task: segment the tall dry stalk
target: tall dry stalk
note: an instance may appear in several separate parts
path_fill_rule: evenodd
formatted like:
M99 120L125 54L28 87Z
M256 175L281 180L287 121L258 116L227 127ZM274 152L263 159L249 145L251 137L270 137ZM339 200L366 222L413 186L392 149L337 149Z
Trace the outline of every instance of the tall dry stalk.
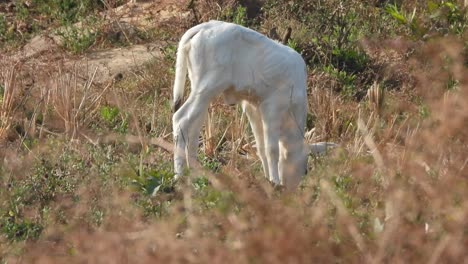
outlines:
M384 89L376 82L374 82L367 92L367 97L369 101L371 109L379 114L380 114L384 103Z
M76 137L79 129L89 123L92 118L96 115L101 98L106 93L112 82L109 83L99 94L93 93L91 89L97 70L96 68L88 80L83 85L79 82L77 74L77 69L71 73L63 72L60 68L53 82L53 86L50 92L50 102L55 112L64 124L64 131L67 136L72 139Z
M0 99L0 141L4 140L8 134L8 132L12 125L15 111L15 107L16 97L18 93L18 88L16 80L19 65L17 62L16 64L9 66L6 70L2 72L1 76L3 80L3 93Z
M213 157L215 154L216 149L215 148L214 136L213 117L213 110L210 108L207 113L206 122L205 133L204 131L205 141L204 148L206 156Z

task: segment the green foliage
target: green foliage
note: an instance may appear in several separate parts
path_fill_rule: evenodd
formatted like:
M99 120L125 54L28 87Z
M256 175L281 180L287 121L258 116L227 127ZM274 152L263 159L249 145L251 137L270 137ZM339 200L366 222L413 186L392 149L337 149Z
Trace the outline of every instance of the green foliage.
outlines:
M407 14L400 9L396 4L390 4L385 7L386 12L398 22L403 25L407 26L412 32L414 34L420 37L425 33L418 23L416 19L416 8L414 8L412 13L411 14Z
M117 107L109 106L103 106L100 110L100 116L106 125L106 126L119 132L124 133L127 131L128 127L128 121L126 115L123 115ZM124 117L121 116L126 116Z
M101 118L109 124L111 125L116 123L117 117L118 117L120 112L118 108L117 107L107 106L103 106L100 111L101 117Z
M0 105L3 101L4 93L5 92L4 87L1 83L0 86Z
M222 163L217 159L213 157L209 157L202 154L204 153L202 153L199 158L201 159L203 167L207 168L208 169L213 172L218 172L222 165Z
M6 236L6 238L12 241L21 241L30 239L34 240L38 238L43 230L43 226L39 223L26 219L20 217L15 215L13 211L9 211L7 215L2 217L1 228L2 233Z
M289 39L287 45L291 48L298 52L300 52L299 44L298 44L296 40L292 39Z
M349 98L353 97L357 91L356 82L356 75L352 73L349 73L343 70L340 70L331 65L328 65L323 68L324 72L328 73L328 74L336 79L342 86L341 90L341 94L346 97Z
M421 104L418 108L418 112L420 116L420 117L424 119L429 117L430 115L430 110L428 106L424 104Z
M388 4L385 9L388 14L396 21L410 29L412 36L418 38L422 38L428 33L436 33L444 35L448 33L458 35L462 35L467 27L467 14L459 5L456 1L442 1L438 2L434 1L428 1L426 8L419 10L415 8L409 13L403 11L400 7L395 4Z
M170 62L170 66L171 65L169 69L170 74L175 76L175 63L176 59L177 47L176 45L168 45L164 47L163 51L164 59L166 62Z
M134 204L141 209L145 217L160 217L166 214L171 203L166 197L173 194L175 182L173 180L174 175L169 164L164 162L159 162L153 165L145 165L141 164L141 155L140 158L140 163L138 166L135 161L131 162L133 167L130 171L123 173L119 173L120 177L124 176L123 179L131 189L135 192L134 199ZM137 167L139 169L133 169Z
M239 5L234 8L235 7L230 7L225 10L220 16L219 20L229 21L236 24L244 26L247 26L248 22L247 13L247 8L243 6Z
M348 176L344 176L340 175L341 176L336 176L332 178L336 192L343 201L344 205L348 208L352 208L352 199L348 194L349 191L353 183L352 181L352 177Z
M386 27L386 21L375 21L380 18L378 14L379 10L359 1L347 1L331 0L315 5L305 1L291 1L284 3L277 1L267 1L263 8L268 21L280 29L285 24L293 29L293 37L288 45L303 55L308 65L319 72L324 71L338 82L334 90L341 93L347 98L360 98L363 88L375 76L365 76L371 72L372 64L370 58L362 49L358 41L369 34L371 30L381 30Z
M76 51L82 50L94 43L93 34L85 30L82 32L78 29L70 27L77 22L104 9L105 5L103 1L98 0L19 0L14 2L14 8L12 11L12 16L6 16L0 13L0 48L13 47L23 44L27 40L41 30L61 26L66 28L63 30L65 40L71 39L80 39L80 44L75 44L70 46L69 42L65 48L69 48L75 53L80 53ZM123 2L119 0L115 3Z
M132 185L138 190L142 192L143 194L152 196L156 196L160 192L168 193L173 191L173 173L168 169L156 168L158 169L144 169L141 173L134 175L130 175Z
M64 163L51 164L49 160L43 160L35 167L33 175L25 182L26 192L21 195L26 203L34 203L38 202L41 204L46 205L58 197L59 195L72 193L76 186L77 179L71 178L70 170L66 166Z
M458 88L460 83L459 80L455 79L451 74L447 82L446 89L449 90L456 90Z
M105 214L104 209L99 206L96 205L92 207L89 213L89 219L92 221L90 222L96 226L101 226L104 220L105 216Z
M7 199L3 203L0 209L0 224L2 233L10 240L15 241L30 239L37 239L44 228L45 220L42 215L46 211L42 210L61 197L72 194L75 190L79 179L72 176L72 171L81 169L80 160L68 151L64 151L53 164L50 160L43 159L36 164L33 168L30 175L21 180L16 180L12 181L8 184L9 188ZM37 212L35 217L25 216L26 211Z
M450 32L459 35L463 34L467 26L467 14L466 10L463 10L456 1L441 1L440 3L433 1L429 1L427 7L432 24L444 27Z
M240 6L238 6L234 12L233 21L234 23L245 26L247 25L247 11L246 7Z
M27 7L27 6L22 3L24 1L21 1L21 2L14 6L15 12L15 18L18 20L22 21L26 21L26 20L29 16L30 15L30 11Z
M156 198L148 196L144 196L138 198L135 203L142 211L144 216L147 217L161 217L168 213L167 212L171 204L171 201L167 201L155 199Z
M92 17L87 20L83 20L81 25L67 24L56 32L60 36L63 47L74 54L80 54L88 50L91 46L95 44L98 34L97 24L98 22L96 18Z
M4 42L12 38L12 32L10 32L5 16L2 14L0 14L0 41L3 42ZM0 93L1 94L3 94L3 92Z
M81 17L87 16L91 13L96 10L102 10L104 7L104 2L99 0L33 0L31 5L36 6L37 11L41 14L48 16L54 19L58 20L63 24L67 24L74 23L80 20Z
M192 181L192 185L196 191L195 195L195 199L201 207L202 211L203 210L217 209L223 213L226 213L232 211L236 205L234 196L232 192L216 190L217 189L213 188L209 181L206 177L197 177Z
M204 177L198 177L193 180L192 184L196 191L201 191L208 187L210 183L209 182L208 178Z
M348 73L359 73L364 71L368 67L368 63L369 59L365 53L358 51L354 49L340 49L336 48L332 50L332 64L337 68Z

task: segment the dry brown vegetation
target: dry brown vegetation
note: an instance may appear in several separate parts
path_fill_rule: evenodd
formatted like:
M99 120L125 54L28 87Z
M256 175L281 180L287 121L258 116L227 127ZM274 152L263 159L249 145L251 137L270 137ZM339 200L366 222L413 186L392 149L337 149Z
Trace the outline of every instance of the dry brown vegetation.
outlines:
M0 263L222 263L463 263L468 261L468 91L466 8L458 1L438 1L439 18L433 18L427 8L416 1L406 1L396 10L408 18L415 11L413 20L398 24L385 7L389 1L321 1L321 5L313 5L306 1L203 1L180 3L176 1L155 1L144 12L155 10L182 14L148 27L135 22L135 42L161 42L161 57L102 82L96 82L98 71L68 62L77 56L65 50L43 53L38 57L17 62L13 44L5 48L0 61ZM334 141L341 145L325 157L310 157L309 172L296 192L288 194L274 188L264 179L246 120L239 109L214 103L210 115L210 125L205 128L200 156L201 167L176 184L172 183L170 98L176 42L182 33L196 21L220 19L246 24L268 35L274 27L280 36L289 26L293 32L288 44L302 52L309 66L309 102L308 141ZM115 43L99 34L90 50L130 44ZM116 1L100 7L104 10L122 4ZM450 9L446 2L456 5L458 11Z

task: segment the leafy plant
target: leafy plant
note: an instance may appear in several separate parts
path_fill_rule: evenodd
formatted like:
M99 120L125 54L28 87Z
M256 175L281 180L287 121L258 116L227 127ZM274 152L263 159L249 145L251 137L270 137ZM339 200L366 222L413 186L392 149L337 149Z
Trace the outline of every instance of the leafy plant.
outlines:
M60 197L71 194L75 191L78 180L76 177L70 177L72 171L80 170L79 165L79 159L76 159L70 152L65 150L54 163L43 159L35 165L29 175L21 180L14 180L9 183L9 194L3 202L4 206L0 209L0 230L9 240L16 241L31 239L37 239L44 228L45 222L42 215L48 211L43 209ZM34 216L26 216L25 212L34 213Z
M192 184L196 191L201 191L207 187L208 187L210 183L209 182L208 178L204 177L198 177L193 180Z
M42 14L50 16L55 19L59 20L63 24L74 23L78 21L83 17L88 15L91 11L102 9L104 8L104 2L97 0L37 0L33 0L31 5L36 6L38 11Z
M291 48L298 52L300 52L300 49L299 45L296 40L293 39L289 39L287 45Z
M356 91L356 75L352 73L349 73L343 70L340 70L330 65L323 67L324 72L328 73L328 74L336 79L342 87L341 91L344 96L347 97L353 97Z
M463 34L463 33L467 27L467 14L459 5L456 1L441 1L440 3L433 1L429 1L427 8L430 15L429 16L433 23L436 30L440 30L442 28L447 28L448 31L455 34Z
M77 25L68 23L62 28L57 31L57 34L60 36L62 43L61 43L64 48L74 54L80 54L84 52L94 45L98 36L98 20L92 17L82 21L81 25Z
M244 26L247 26L248 19L247 18L247 8L241 5L239 5L234 8L235 7L230 7L225 10L221 15L220 19L223 20L227 21L231 21L236 24Z
M144 194L151 196L156 196L160 192L173 192L173 174L170 170L156 169L151 170L145 170L139 175L135 175L131 176L131 182L133 186L134 186Z
M340 49L336 48L332 50L332 64L337 68L348 73L359 73L365 70L368 65L367 64L369 59L365 53L358 51L354 49Z
M386 11L392 18L410 29L413 36L420 38L429 32L436 32L443 35L449 33L460 35L464 33L467 26L467 13L460 8L458 3L454 1L442 1L438 2L434 1L428 1L426 8L421 10L414 8L412 12L408 13L405 12L395 4L388 4L385 9Z
M224 213L230 211L235 205L235 201L234 196L232 192L220 191L215 189L209 182L208 178L204 177L198 177L193 180L192 184L196 191L195 198L203 209L217 209Z
M128 123L127 118L123 118L121 117L122 115L120 111L117 107L109 106L102 106L100 110L100 115L101 119L103 119L107 126L120 132L124 133L127 131L128 127Z
M24 219L19 216L15 215L13 211L9 211L6 217L0 218L1 222L1 230L5 235L7 239L14 241L21 241L29 239L33 239L34 240L38 238L42 232L43 227L40 223L29 221L31 220Z
M14 36L12 28L10 29L5 17L3 14L0 14L0 37L1 43L11 40L13 37ZM4 45L0 44L1 45L0 47ZM2 91L1 93L3 93Z
M200 158L201 158L203 167L204 167L212 171L213 172L218 172L222 165L222 163L217 159L213 157L206 156L202 154Z
M416 19L416 8L414 8L411 14L408 14L404 12L395 4L388 4L385 9L388 14L401 24L406 26L410 28L413 34L420 36L424 33L421 28Z

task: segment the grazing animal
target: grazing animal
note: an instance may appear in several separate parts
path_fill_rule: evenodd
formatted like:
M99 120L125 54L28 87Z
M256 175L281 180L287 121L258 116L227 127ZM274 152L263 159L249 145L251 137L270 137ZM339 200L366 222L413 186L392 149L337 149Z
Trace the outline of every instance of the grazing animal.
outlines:
M306 86L307 75L305 62L297 52L255 31L235 24L218 21L210 21L191 28L182 37L178 46L173 100L174 112L173 118L174 152L174 166L176 178L180 177L188 163L196 159L200 131L210 103L216 96L222 95L226 103L233 104L240 102L249 120L256 142L258 154L261 160L266 178L275 184L284 186L289 189L295 188L306 173L308 153L321 153L334 143L319 143L308 146L304 142L304 132L308 108ZM183 105L182 101L187 72L191 81L190 95Z

